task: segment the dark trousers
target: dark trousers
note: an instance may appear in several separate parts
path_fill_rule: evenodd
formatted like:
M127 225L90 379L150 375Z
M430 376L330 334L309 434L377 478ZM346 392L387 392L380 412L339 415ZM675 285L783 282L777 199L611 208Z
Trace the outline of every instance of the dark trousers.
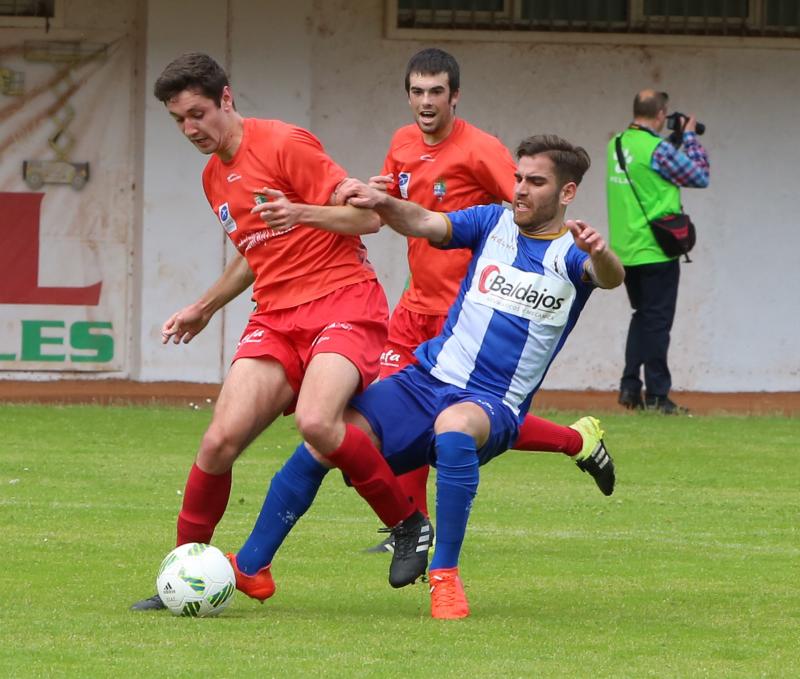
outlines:
M679 261L675 259L667 262L625 267L625 286L633 312L628 331L625 353L625 365L620 385L621 390L629 390L638 394L642 386L641 370L644 366L644 381L647 397L667 397L671 387L671 377L667 361L670 333L675 313L680 272Z

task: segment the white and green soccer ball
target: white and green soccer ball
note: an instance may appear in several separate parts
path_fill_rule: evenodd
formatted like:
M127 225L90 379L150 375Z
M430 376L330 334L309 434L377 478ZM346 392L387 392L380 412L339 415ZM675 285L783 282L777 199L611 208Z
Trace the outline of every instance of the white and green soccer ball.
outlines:
M157 592L165 605L175 616L198 617L216 616L229 605L235 591L235 575L228 560L219 549L207 544L195 543L188 543L177 547L164 558L159 569L156 582Z

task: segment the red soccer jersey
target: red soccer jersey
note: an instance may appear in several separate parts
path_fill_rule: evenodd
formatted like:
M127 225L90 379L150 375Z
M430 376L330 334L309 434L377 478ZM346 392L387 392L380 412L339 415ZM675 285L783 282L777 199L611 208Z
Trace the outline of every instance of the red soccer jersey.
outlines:
M377 277L366 257L366 250L358 236L345 236L298 224L284 232L274 232L259 216L249 213L256 203L254 194L265 186L282 191L290 201L316 205L327 205L334 190L347 173L327 155L318 139L306 130L280 121L246 118L244 122L242 141L231 161L226 163L214 154L203 171L203 185L208 200L223 227L241 254L245 256L255 276L254 299L262 311L290 308L321 297L344 286Z
M395 182L391 190L392 195L418 203L427 209L444 212L463 209L474 205L512 201L516 166L507 148L495 137L460 119L456 119L451 135L436 145L426 145L417 124L402 127L395 133L384 163L383 174L393 173ZM429 315L445 315L454 301L471 258L471 252L464 250L441 250L430 246L426 239L408 238L409 285L398 303L407 309Z

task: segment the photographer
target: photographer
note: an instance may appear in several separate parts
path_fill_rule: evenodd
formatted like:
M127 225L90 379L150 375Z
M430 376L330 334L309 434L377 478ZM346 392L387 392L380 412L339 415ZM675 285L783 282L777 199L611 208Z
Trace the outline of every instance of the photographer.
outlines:
M707 154L696 137L706 129L694 116L667 112L668 94L645 88L636 95L633 108L633 121L625 131L612 138L608 147L608 175L607 190L610 245L622 262L626 272L625 285L633 312L626 341L624 369L620 384L619 403L630 409L648 408L667 414L679 414L689 412L670 400L671 377L667 362L670 332L675 313L680 270L678 257L666 255L654 237L649 222L665 215L681 212L680 187L705 188L709 182L709 164ZM617 160L616 145L617 136L620 140L627 173ZM674 131L667 140L660 135L665 126ZM642 399L642 366L644 370L645 397Z

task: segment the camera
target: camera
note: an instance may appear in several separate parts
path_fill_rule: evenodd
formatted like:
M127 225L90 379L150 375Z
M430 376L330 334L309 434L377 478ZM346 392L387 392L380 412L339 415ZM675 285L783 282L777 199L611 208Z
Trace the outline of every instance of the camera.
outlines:
M666 118L666 128L680 134L683 134L683 129L689 116L679 112L672 112ZM696 127L695 131L698 136L704 134L706 128L704 124L698 121L696 123Z
M688 120L688 116L679 112L673 112L666 117L666 127L673 132L666 138L676 149L680 148L683 142L683 133L685 125ZM702 135L705 131L705 125L696 121L695 130L696 135Z

